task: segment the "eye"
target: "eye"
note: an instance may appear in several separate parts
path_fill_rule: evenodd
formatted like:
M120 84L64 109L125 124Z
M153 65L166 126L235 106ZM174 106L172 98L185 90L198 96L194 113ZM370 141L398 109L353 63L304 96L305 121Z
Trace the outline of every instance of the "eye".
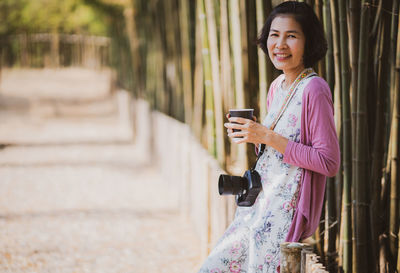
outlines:
M294 35L288 35L289 38L296 38L296 36Z
M279 35L275 33L272 33L268 36L273 37L277 37Z

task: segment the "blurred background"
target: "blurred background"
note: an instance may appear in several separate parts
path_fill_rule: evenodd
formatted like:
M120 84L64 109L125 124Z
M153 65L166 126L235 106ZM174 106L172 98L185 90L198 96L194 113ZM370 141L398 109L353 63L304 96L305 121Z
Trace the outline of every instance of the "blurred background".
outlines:
M224 130L225 115L230 108L254 108L259 122L266 116L266 98L269 85L281 72L274 69L266 55L256 47L255 41L271 9L282 1L251 0L0 0L0 270L9 272L195 272L233 218L235 207L234 199L217 195L217 178L222 172L239 175L255 160L254 146L230 144ZM307 0L323 23L328 43L328 54L314 69L329 83L334 100L336 127L341 146L342 166L336 177L328 179L321 223L314 235L314 250L330 272L393 272L400 270L399 235L399 174L400 74L399 0Z

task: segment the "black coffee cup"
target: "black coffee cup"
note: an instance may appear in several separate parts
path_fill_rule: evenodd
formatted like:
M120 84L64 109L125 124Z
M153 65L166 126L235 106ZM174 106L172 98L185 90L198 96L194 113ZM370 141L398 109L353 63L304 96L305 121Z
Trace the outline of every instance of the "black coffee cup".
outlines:
M247 119L253 120L253 115L254 109L229 109L230 117L239 117ZM237 129L233 129L233 132L237 132L242 130ZM235 123L237 122L233 122L231 123ZM241 138L243 137L239 137L237 138Z

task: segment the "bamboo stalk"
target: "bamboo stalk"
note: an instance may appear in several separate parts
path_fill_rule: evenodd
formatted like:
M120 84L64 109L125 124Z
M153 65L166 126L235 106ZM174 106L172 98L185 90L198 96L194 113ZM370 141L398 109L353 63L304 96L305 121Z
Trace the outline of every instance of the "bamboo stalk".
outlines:
M229 32L228 9L227 0L220 0L220 34L221 38L220 41L221 63L221 89L223 94L223 98L224 110L226 114L230 108L234 106L234 95L232 91L231 65L230 53L229 38Z
M371 177L372 190L371 207L371 224L372 246L374 267L376 272L379 272L380 265L380 252L382 252L379 248L381 244L379 237L385 230L386 221L385 217L382 213L384 207L381 201L382 181L386 181L382 178L383 170L382 172L383 164L381 163L386 161L386 157L384 156L385 138L385 126L391 127L385 122L384 109L385 100L390 92L390 85L388 85L388 78L390 81L389 52L391 51L386 49L388 44L390 47L390 22L391 18L388 16L381 16L379 22L380 25L378 29L380 34L378 39L377 46L378 53L377 64L378 69L377 74L377 91L375 129L375 131L372 158ZM382 7L386 10L390 10L390 1L383 1Z
M182 80L184 103L185 123L190 124L192 119L193 98L192 93L193 93L192 82L192 70L190 58L189 27L189 9L187 0L180 0L180 25L181 27L180 32L182 56L181 60L182 74Z
M390 77L389 82L390 88L387 101L386 102L386 114L389 126L387 126L388 130L386 131L385 146L387 151L386 156L387 157L382 188L382 206L385 206L390 213L384 215L387 224L385 227L388 232L388 237L381 246L380 252L385 255L380 259L380 267L384 266L383 260L389 261L389 264L394 264L394 258L391 249L397 247L390 241L394 241L392 237L398 234L390 234L391 224L390 226L391 221L395 221L394 216L392 216L393 211L391 209L392 205L395 206L391 199L391 195L394 190L391 184L393 172L391 170L393 166L392 162L393 142L395 138L392 130L393 128L393 116L395 101L394 97L396 93L396 56L397 52L396 49L398 41L396 42L398 34L398 22L399 18L398 14L399 8L399 0L394 0L392 3L392 12L390 36L390 54L389 58L390 72ZM394 270L394 266L392 266L391 270ZM388 200L388 203L383 201ZM392 228L394 228L394 222Z
M356 171L355 189L356 201L355 205L356 211L356 224L355 228L356 240L356 247L357 257L356 255L357 272L371 272L371 267L368 259L364 259L368 256L368 236L366 227L368 223L369 211L370 206L369 202L369 198L365 181L368 181L368 168L369 148L368 139L367 108L366 98L367 90L367 80L368 48L368 35L370 14L368 5L370 4L368 0L363 0L362 5L360 28L359 64L358 87L357 91L356 136L355 173Z
M259 91L260 97L259 99L260 109L259 119L262 123L262 119L266 116L267 112L267 108L266 104L268 87L267 86L267 70L266 57L264 53L261 48L258 48L258 58L259 80L259 87L260 93ZM264 24L264 9L262 0L256 0L256 11L257 25L257 29L261 30Z
M330 1L330 20L332 28L332 41L333 49L334 71L334 92L335 123L340 144L342 141L342 113L341 82L340 66L341 62L339 49L340 49L339 25L338 16L338 9L336 1ZM336 253L336 229L331 230L327 230L325 234L328 245L326 246L327 254L327 262L330 267L334 266L334 262ZM327 195L327 204L328 214L325 218L329 221L326 223L327 227L332 226L331 220L333 223L335 216L335 191L333 186L328 184L326 191ZM340 172L335 178L335 182L338 186L342 184L342 177Z
M351 131L352 139L352 150L351 152L353 157L352 161L352 180L354 184L356 180L356 164L355 160L356 146L356 129L357 121L356 116L357 104L358 74L359 31L360 25L360 0L350 0L349 5L348 16L349 20L350 42L350 54L351 72L352 70L351 79L351 107L352 133ZM355 185L352 188L352 219L353 230L352 228L352 256L355 261L357 255L356 250L355 234L356 230L356 210L354 205L355 203ZM357 263L353 261L352 266L352 272L357 272Z
M192 120L192 129L197 137L201 142L201 135L203 124L203 115L204 93L204 76L202 60L202 26L201 17L199 9L199 3L197 3L196 8L195 40L195 57L194 80L194 106Z
M335 183L335 178L328 178L326 191L327 195L326 200L326 205L325 230L326 228L325 237L326 256L328 257L327 265L331 270L332 272L335 271L335 256L337 255L336 246L336 240L337 226L341 225L339 213L341 205L341 183ZM322 18L328 45L328 50L325 59L325 77L331 90L334 91L334 69L333 54L332 50L333 46L332 35L332 27L331 18L330 3L326 0L324 0L322 4ZM336 220L336 224L332 223Z
M336 1L330 1L331 20L332 26L333 49L335 77L334 92L334 97L335 119L335 123L338 136L341 135L341 115L342 111L341 98L341 84L340 86L341 80L340 67L339 38L339 30L338 23L337 8L335 4Z
M159 4L159 8L155 10L155 16L156 30L157 28L156 34L159 33L159 37L155 37L155 41L160 43L160 46L158 47L159 53L159 61L158 65L160 70L160 83L158 83L157 98L158 109L163 112L167 114L169 113L170 97L170 87L167 78L168 50L167 52L167 38L166 31L164 7L165 3L163 0ZM143 16L144 11L138 9L137 13L139 17ZM138 28L138 32L146 33L142 28ZM142 25L142 21L138 21L136 25ZM143 37L138 37L142 40L146 38ZM139 89L143 84L139 83ZM139 77L141 78L142 73L139 73ZM139 47L139 52L143 52ZM141 70L142 68L142 64L139 68ZM142 54L139 54L139 59ZM141 81L141 79L138 80Z
M220 73L219 64L220 66L219 58L216 26L215 19L214 8L213 4L211 0L204 0L205 7L207 20L209 47L210 51L211 65L212 77L214 109L215 121L216 143L216 148L217 160L223 167L225 160L224 132L223 119L223 111L222 94L220 84Z
M396 59L396 45L398 26L398 15L399 5L398 0L394 0L392 4L392 16L391 20L390 43L390 54L389 58L390 70L390 78L388 81L390 86L390 90L388 96L389 99L386 102L386 109L386 114L389 126L386 132L385 144L386 152L386 163L383 180L381 200L382 200L382 207L387 208L385 211L391 208L392 203L389 196L391 193L391 185L392 149L394 138L392 131L393 115L395 87ZM393 235L389 233L389 234L384 234L390 238L380 245L380 267L384 268L384 260L391 261L394 259L390 249L390 241ZM386 223L390 223L390 216L386 212L383 216ZM384 227L389 231L390 225ZM384 201L388 200L388 202Z
M229 39L229 30L228 11L228 7L227 0L220 0L220 34L221 70L221 89L223 96L223 101L224 113L228 113L229 109L234 107L235 103L234 102L235 99L232 87L232 80L231 71L232 73ZM227 156L225 162L227 166L230 166L232 161L232 156L236 155L235 150L235 144L229 142L227 135L225 135L225 148Z
M347 47L348 47L348 37L346 15L346 4L344 0L340 0L339 5L340 40L341 66L341 77L342 111L342 121L343 143L342 153L343 175L343 204L344 210L343 221L345 222L342 240L343 240L343 266L344 272L351 272L352 258L352 245L351 238L352 234L351 223L351 177L352 173L351 156L351 127L350 104L349 73L349 68L348 59L349 59Z
M331 90L334 91L334 69L333 52L332 29L331 18L330 5L328 0L324 0L322 7L323 14L322 18L327 40L328 47L327 52L325 59L325 78ZM342 192L340 183L336 183L336 192L337 196L336 201L337 206L336 210L339 214L341 206L341 192ZM330 182L334 183L333 178ZM339 222L341 217L338 217Z
M240 1L240 12L242 20L242 52L244 68L243 72L244 74L245 97L246 105L254 109L255 115L259 112L259 71L257 50L257 46L255 42L257 38L256 4L255 0L251 0L247 1ZM254 151L254 144L247 144L247 158L249 162L255 162L256 158Z
M398 31L397 36L396 60L395 64L396 68L394 84L395 82L393 100L394 102L391 129L391 134L392 140L390 148L391 150L391 178L390 201L390 212L389 233L390 249L393 257L398 257L398 246L399 242L398 238L399 226L399 183L400 178L399 169L399 153L400 144L399 146L400 120L400 70L400 34ZM397 268L400 269L400 258L397 261ZM400 16L398 22L398 29L400 29Z
M215 127L214 100L213 96L212 73L211 62L208 35L206 17L204 4L204 0L198 2L199 14L201 23L202 35L202 46L203 64L205 95L206 111L205 109L206 118L207 140L207 148L210 154L215 157L217 156L216 150Z
M175 70L176 86L175 90L177 99L176 98L177 112L175 118L182 122L186 121L185 120L185 112L184 95L183 82L182 63L181 59L182 59L181 39L180 36L182 32L180 28L180 23L181 19L179 16L179 0L171 0L171 10L172 8L171 16L178 19L178 23L173 23L173 28L172 28L174 40L174 47L173 56L174 66ZM172 19L171 22L175 22ZM149 20L149 18L146 19Z
M230 22L231 44L233 57L234 71L234 77L236 100L236 106L240 108L245 108L245 102L243 86L242 66L241 49L241 34L239 9L238 2L234 0L229 0L230 14Z
M136 27L135 16L134 1L130 2L130 7L126 8L124 14L126 18L127 24L126 30L127 32L128 38L130 42L130 46L133 70L133 74L132 76L134 85L133 88L133 94L136 98L140 95L139 78L140 65L139 48L139 44L138 40Z
M168 92L170 93L169 114L173 117L181 121L185 120L184 119L184 113L182 100L183 96L182 87L181 82L180 63L180 58L179 54L180 48L179 30L178 28L179 24L175 24L176 19L180 17L176 16L177 8L176 0L169 0L165 2L164 6L165 22L166 43L167 50L166 71L168 87Z
M384 44L384 30L382 21L380 19L377 31L377 41L375 49L376 52L374 60L374 66L376 69L377 80L376 97L376 109L374 129L373 145L372 149L371 180L372 191L371 192L371 216L370 220L372 241L371 250L373 258L372 260L374 271L378 273L378 263L379 265L377 248L379 245L379 222L380 212L379 205L380 201L382 165L383 157L383 134L382 134L384 122L382 105L384 92L382 84L383 77L381 61L383 52L382 51Z
M235 96L235 103L237 108L245 108L245 101L243 81L243 71L241 39L241 29L240 25L241 21L239 11L239 4L237 0L229 0L229 14L231 45L233 61L234 78ZM243 170L247 168L247 149L246 145L239 145L237 154L236 161L231 168L231 172L236 175L242 175Z

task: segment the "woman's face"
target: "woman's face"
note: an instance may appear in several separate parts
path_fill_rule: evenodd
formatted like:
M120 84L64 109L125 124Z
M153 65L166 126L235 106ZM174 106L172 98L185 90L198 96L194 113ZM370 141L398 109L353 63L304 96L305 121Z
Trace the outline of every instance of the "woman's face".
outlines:
M305 37L300 25L291 15L278 15L272 22L267 42L268 53L271 60L274 65L278 70L283 70L285 74L287 72L300 70L304 69L303 59L305 43Z

